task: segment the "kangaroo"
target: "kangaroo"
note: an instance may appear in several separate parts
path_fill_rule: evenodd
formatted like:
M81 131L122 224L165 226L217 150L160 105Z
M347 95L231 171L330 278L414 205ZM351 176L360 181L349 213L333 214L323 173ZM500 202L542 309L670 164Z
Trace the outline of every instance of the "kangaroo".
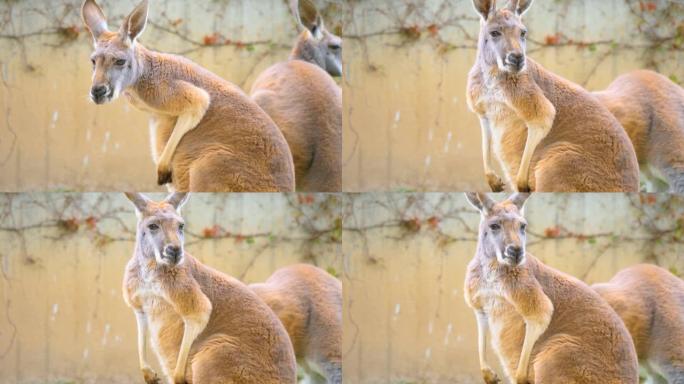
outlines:
M500 360L506 375L512 383L614 384L638 384L637 358L631 338L620 318L598 294L580 280L547 266L526 251L526 221L522 213L528 194L515 194L499 204L484 194L467 193L466 198L481 214L477 252L467 268L464 293L467 304L474 310L477 319L480 366L484 380L488 384L501 382L486 360L487 333L491 333L493 347Z
M623 320L632 337L640 363L659 383L684 384L684 282L665 269L652 265L637 265L619 272L608 283L596 284L592 286L613 308Z
M655 186L673 193L684 194L684 90L666 77L652 71L638 70L619 77L605 90L593 93L603 105L612 112L624 128L632 141L642 172ZM662 188L663 177L669 186Z
M274 65L267 69L255 80L250 93L254 101L270 115L282 132L291 150L294 160L296 187L299 191L322 192L334 192L341 191L342 185L341 175L342 171L342 91L331 76L340 76L342 71L341 46L342 42L341 38L327 31L320 14L310 0L291 0L291 8L301 32L291 53L289 60Z
M135 250L126 268L123 283L123 296L128 306L135 312L138 328L138 347L140 368L146 384L160 383L159 377L150 367L146 358L146 346L149 328L153 347L168 383L214 384L250 383L257 384L296 383L296 366L294 352L286 330L272 311L256 294L240 281L204 265L184 251L184 223L179 210L187 200L187 194L176 192L163 201L155 202L140 194L126 193L135 207L138 219Z
M290 151L284 138L268 115L237 87L196 64L182 57L148 50L137 40L147 25L148 1L143 0L124 21L118 32L110 32L103 12L94 0L85 0L82 7L82 17L94 40L95 51L91 56L93 74L90 98L98 105L115 100L123 92L133 106L154 116L150 130L153 157L158 167L158 184L173 183L174 190L189 191L294 191L294 170Z
M533 0L511 0L507 7L497 10L495 0L473 0L474 7L481 16L481 23L477 59L469 74L467 90L468 107L479 116L482 133L484 167L487 180L492 190L498 193L504 189L505 183L494 171L491 157L492 147L505 173L506 183L519 191L558 192L636 192L639 188L638 162L631 143L615 117L584 89L546 70L525 55L527 30L521 19Z
M321 269L310 265L302 264L286 267L278 270L264 283L253 284L249 286L277 315L285 327L292 341L297 361L308 377L308 383L342 384L342 358L341 354L342 332L342 286L340 281Z

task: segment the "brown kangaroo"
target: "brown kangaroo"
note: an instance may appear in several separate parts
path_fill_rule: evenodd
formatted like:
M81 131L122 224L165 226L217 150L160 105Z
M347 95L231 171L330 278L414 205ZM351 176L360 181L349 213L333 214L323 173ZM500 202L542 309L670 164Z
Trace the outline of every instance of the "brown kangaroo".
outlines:
M342 358L341 354L342 332L342 285L339 280L320 268L305 264L286 267L278 270L264 283L254 284L249 286L277 315L285 327L293 344L297 362L307 375L309 383L319 383L342 384Z
M146 345L149 329L153 347L168 383L177 384L236 384L241 383L264 384L296 383L296 365L292 345L285 329L273 312L256 294L240 281L204 265L183 250L184 223L179 210L187 199L187 194L175 193L162 202L154 202L140 194L127 193L127 196L135 206L138 219L135 251L125 270L123 292L125 301L135 312L138 325L138 345L140 366L146 384L159 383L159 376L150 368L146 358Z
M150 127L153 156L158 165L158 184L172 183L175 190L188 191L294 191L294 170L290 151L284 138L269 116L236 86L183 57L148 50L137 41L147 24L148 0L143 0L124 21L118 32L110 32L104 14L94 0L85 0L82 9L82 18L95 40L95 52L90 56L94 66L93 83L90 94L94 103L101 104L114 100L123 92L134 107L152 114L154 122Z
M480 118L483 140L483 154L486 177L491 188L494 192L502 191L506 184L495 174L491 157L492 147L503 168L507 183L519 191L558 192L612 192L639 191L638 163L631 143L615 117L584 89L548 71L525 55L527 30L522 21L522 16L530 6L533 0L511 0L508 7L496 10L496 0L472 0L481 18L481 26L476 63L469 73L467 95L468 105Z
M652 71L638 70L619 77L605 90L594 94L604 106L608 108L619 121L631 139L643 174L658 188L660 180L665 179L670 186L662 189L679 194L684 193L684 90L666 77Z
M596 284L592 286L613 308L623 320L632 337L640 363L658 383L684 384L684 282L665 269L652 265L637 265L618 272L608 283Z
M467 199L481 214L477 251L467 270L464 290L466 302L475 312L478 325L480 366L484 380L488 384L501 382L486 361L487 332L491 333L493 347L501 362L506 375L512 383L615 384L638 384L637 358L631 338L620 318L596 292L579 280L545 265L526 251L526 222L522 213L528 194L516 194L498 204L486 195L468 193Z
M274 65L267 69L255 80L250 93L255 102L270 115L282 132L291 150L294 160L296 187L299 191L322 192L339 192L342 187L342 162L341 158L342 146L342 92L331 76L340 76L342 71L341 48L342 40L326 30L321 15L310 0L295 1L291 1L292 10L301 31L289 60Z

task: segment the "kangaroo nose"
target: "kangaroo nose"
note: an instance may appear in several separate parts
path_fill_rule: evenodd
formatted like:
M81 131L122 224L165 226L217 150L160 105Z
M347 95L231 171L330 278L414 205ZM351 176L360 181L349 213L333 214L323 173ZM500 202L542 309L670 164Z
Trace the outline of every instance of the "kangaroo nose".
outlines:
M164 250L164 255L166 256L174 262L178 262L179 259L182 254L181 248L179 246L173 245L167 245Z
M522 247L513 245L508 245L510 246L507 246L505 251L506 255L514 259L516 262L520 260L522 256L523 252L523 251Z
M523 54L519 53L512 53L508 55L508 62L513 65L519 68L521 67L524 62L525 58Z
M99 86L95 86L91 89L91 93L94 98L98 99L106 95L108 90L106 86L102 85L97 85Z

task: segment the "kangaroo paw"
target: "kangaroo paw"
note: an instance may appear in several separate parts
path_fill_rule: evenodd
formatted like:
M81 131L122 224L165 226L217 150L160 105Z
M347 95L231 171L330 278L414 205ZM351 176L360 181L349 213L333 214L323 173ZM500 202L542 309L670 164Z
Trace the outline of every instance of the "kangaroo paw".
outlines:
M152 369L148 368L143 368L142 371L144 379L146 384L161 384L160 380L158 376Z
M492 191L496 193L500 192L504 192L505 184L500 177L495 174L491 173L493 174L487 174L487 181Z
M172 173L171 169L167 168L161 168L161 167L157 169L157 173L158 179L157 181L160 186L167 184L172 182Z
M530 187L528 183L519 183L517 187L518 192L522 192L527 193L532 192Z
M486 384L499 384L502 382L501 381L496 373L490 368L486 368L482 369L482 375L484 380Z

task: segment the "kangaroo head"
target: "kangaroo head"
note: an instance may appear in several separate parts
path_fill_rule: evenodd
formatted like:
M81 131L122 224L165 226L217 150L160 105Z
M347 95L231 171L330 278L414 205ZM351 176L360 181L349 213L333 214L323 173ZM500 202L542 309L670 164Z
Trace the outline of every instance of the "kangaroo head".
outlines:
M342 39L330 32L326 29L321 15L311 0L290 0L290 6L299 27L302 31L298 39L295 49L297 58L316 64L327 72L332 76L337 77L341 76L342 72Z
M496 66L501 72L516 73L524 71L526 59L526 40L527 30L522 21L522 17L534 0L509 0L508 5L502 9L496 10L496 0L473 0L474 7L481 17L481 30L478 44L481 58L487 66Z
M496 258L497 263L512 266L524 265L525 260L526 228L527 224L523 214L524 205L530 194L517 193L502 202L498 203L485 194L466 193L468 201L481 212L481 221L479 231L479 241L483 249L485 257Z
M85 0L82 9L82 19L89 30L94 40L94 51L90 57L93 67L92 86L90 92L90 98L97 104L103 104L116 99L124 89L136 83L142 72L142 64L136 49L136 40L146 27L148 11L148 0L143 0L126 18L120 29L116 32L111 32L108 28L106 17L94 0Z
M184 221L179 212L188 197L188 193L175 193L170 195L164 200L156 203L140 193L125 193L136 209L136 214L138 218L136 241L143 257L150 260L154 260L157 264L168 266L180 265L184 259Z

